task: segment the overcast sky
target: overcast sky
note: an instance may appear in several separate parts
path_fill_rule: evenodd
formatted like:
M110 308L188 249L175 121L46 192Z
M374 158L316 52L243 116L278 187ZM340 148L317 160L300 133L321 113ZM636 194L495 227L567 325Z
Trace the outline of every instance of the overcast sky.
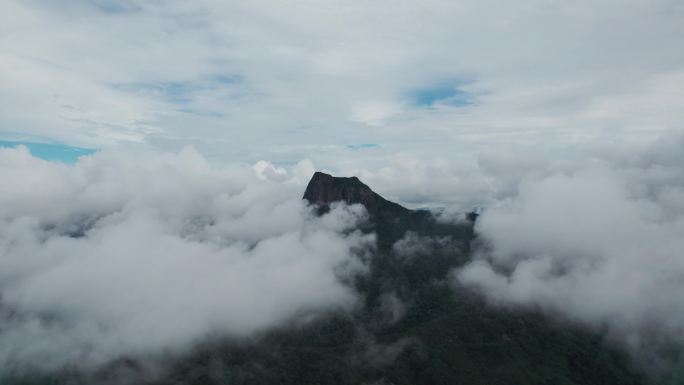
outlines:
M514 2L486 0L372 1L247 1L9 0L0 3L0 140L51 142L96 149L177 151L189 143L211 161L253 163L262 159L289 165L308 157L318 168L338 170L380 167L397 154L427 161L452 161L465 152L519 145L558 151L590 142L622 145L653 138L664 131L679 128L684 120L684 50L680 49L684 28L684 3L678 0L523 0Z

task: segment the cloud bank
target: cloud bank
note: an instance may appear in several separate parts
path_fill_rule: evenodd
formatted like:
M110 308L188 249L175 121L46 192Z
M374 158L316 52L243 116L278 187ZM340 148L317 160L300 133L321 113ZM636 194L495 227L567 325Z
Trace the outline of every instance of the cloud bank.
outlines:
M83 158L74 166L46 162L30 156L26 148L0 149L0 178L5 181L0 190L0 367L7 369L24 366L52 369L71 364L98 365L119 357L132 357L179 351L209 336L241 338L329 309L347 309L355 305L356 295L344 282L366 270L361 255L372 245L373 237L350 230L365 216L361 206L337 206L326 216L316 217L300 199L302 186L296 182L297 174L286 179L269 164L215 168L189 147L176 154L132 158L105 152ZM295 169L308 170L306 161Z
M478 220L476 229L481 239L480 251L475 260L453 276L461 283L478 290L494 303L541 308L551 313L602 328L638 350L656 339L681 346L684 342L684 253L684 158L681 153L684 137L671 135L639 151L585 160L560 169L529 175L521 180L516 193L485 210Z

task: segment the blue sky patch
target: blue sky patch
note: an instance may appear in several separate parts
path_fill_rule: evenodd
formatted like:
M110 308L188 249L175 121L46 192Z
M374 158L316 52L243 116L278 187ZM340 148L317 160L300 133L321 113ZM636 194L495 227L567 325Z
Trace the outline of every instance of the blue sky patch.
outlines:
M27 147L32 155L39 158L50 161L56 161L71 164L75 163L79 157L92 154L97 151L93 149L83 148L59 144L53 144L29 142L21 142L0 140L0 147L15 147L19 145L23 145Z
M369 149L376 148L380 147L380 144L374 143L357 143L355 144L347 144L346 147L355 150Z
M438 83L428 87L416 89L410 92L408 96L414 104L423 107L430 107L436 104L441 104L458 107L472 105L475 101L472 95L461 89L464 83L460 82L447 82L443 83Z
M116 14L127 13L140 10L140 8L131 2L127 1L101 0L90 0L90 4L102 12L112 14Z

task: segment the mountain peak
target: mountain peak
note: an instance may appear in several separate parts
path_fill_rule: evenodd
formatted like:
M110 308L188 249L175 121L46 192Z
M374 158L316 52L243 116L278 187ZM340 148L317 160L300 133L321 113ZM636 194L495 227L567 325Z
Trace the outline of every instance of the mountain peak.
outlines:
M385 199L374 191L355 176L349 177L337 177L321 172L316 172L312 177L305 191L303 198L313 204L321 206L327 206L334 202L340 201L350 204L361 204L365 206L370 215L376 215L382 211L403 212L408 212L409 210L400 205Z

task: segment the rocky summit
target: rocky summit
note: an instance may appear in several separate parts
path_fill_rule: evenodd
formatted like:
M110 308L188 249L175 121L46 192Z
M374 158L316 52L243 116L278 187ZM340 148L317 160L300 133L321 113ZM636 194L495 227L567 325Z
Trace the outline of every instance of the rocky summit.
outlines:
M380 213L391 212L395 214L407 214L410 210L396 203L387 200L375 192L368 186L362 182L356 177L337 177L321 172L316 172L311 179L305 191L303 198L312 204L324 207L328 207L331 203L340 201L349 204L362 204L367 210L370 215L376 215Z

